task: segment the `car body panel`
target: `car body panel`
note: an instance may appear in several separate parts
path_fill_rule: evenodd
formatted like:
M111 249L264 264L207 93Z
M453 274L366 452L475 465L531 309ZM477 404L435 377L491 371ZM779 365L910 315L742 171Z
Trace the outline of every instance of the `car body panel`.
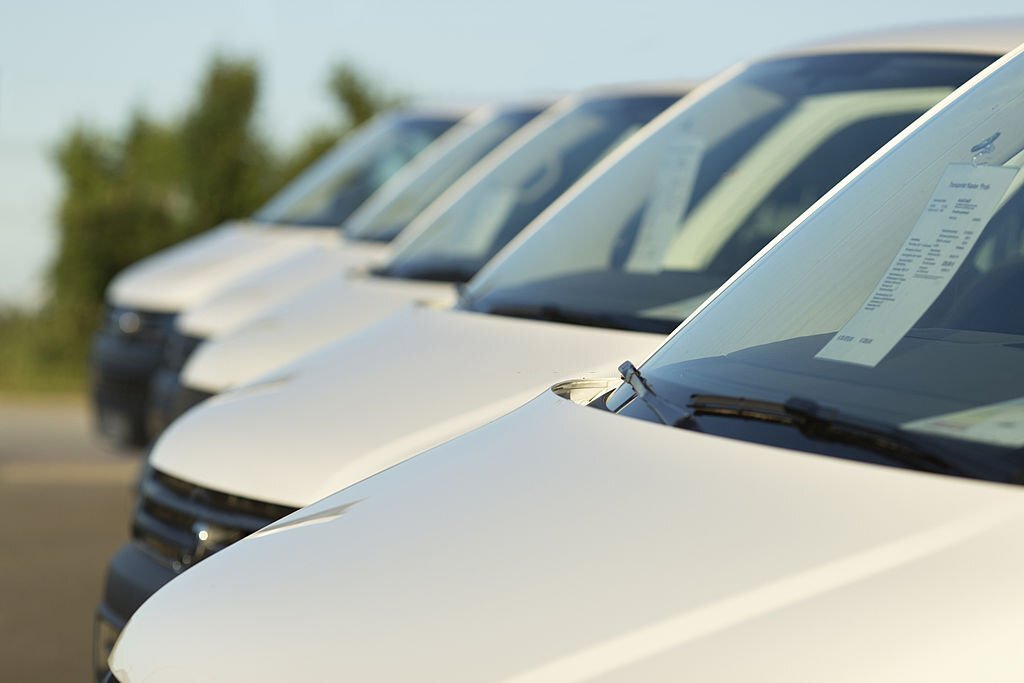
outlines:
M386 260L391 248L387 244L353 241L336 236L333 244L304 250L247 276L235 279L232 283L206 299L184 310L176 321L176 329L189 336L207 338L223 334L244 324L268 309L323 281L353 269L368 268Z
M356 329L356 320L376 321L396 309L389 293L408 292L409 301L426 300L438 303L453 302L448 293L436 299L437 282L409 280L388 286L381 277L361 288L352 284L362 276L353 272L339 290L337 277L318 286L314 276L303 273L288 276L298 283L303 278L310 291L302 293L300 287L286 287L296 298L286 301L284 285L259 282L258 277L187 311L177 322L177 328L189 336L209 338L183 370L186 385L206 391L223 391L255 377ZM590 102L608 98L627 98L659 95L682 96L692 84L683 81L597 88L563 98L510 135L457 180L431 204L420 212L394 242L396 252L418 236L428 234L433 229L446 229L439 217L471 198L497 174L507 173L510 167L533 165L545 147L538 143L559 121ZM367 302L330 301L333 288L335 296L372 296ZM385 299L379 317L366 317L382 295ZM336 316L357 310L362 313L350 322L338 320ZM317 314L315 300L322 300L322 310ZM275 330L267 334L269 319ZM264 289L273 290L277 294L263 293ZM421 293L415 289L422 282Z
M158 470L200 486L248 498L293 506L304 505L501 415L528 400L561 376L607 376L624 358L643 359L659 345L662 335L535 321L415 306L406 308L374 326L331 345L246 386L207 401L178 419L155 445L149 459Z
M183 369L182 380L187 387L213 393L218 393L257 379L261 375L383 319L402 308L417 303L440 306L453 304L456 297L455 287L449 283L368 277L336 272L322 282L307 289L234 330L209 340L200 345Z
M108 290L107 299L113 305L159 312L173 312L194 304L238 278L270 265L276 261L338 240L337 231L317 228L280 227L248 221L233 221L141 260L127 268L114 278Z
M211 680L388 680L505 681L760 680L905 681L1019 680L1024 668L1016 643L1024 633L1024 593L1018 582L1024 567L1024 496L1021 489L834 459L679 430L580 406L549 392L508 416L309 507L236 544L174 580L141 608L125 630L110 661L121 683L182 680L198 671Z
M947 22L931 24L923 23L854 33L821 41L813 41L805 45L784 52L783 54L797 54L831 52L907 51L974 54L990 51L994 54L1004 54L1018 47L1024 34L1024 21L1019 17L1004 17L999 19L971 20L953 23Z

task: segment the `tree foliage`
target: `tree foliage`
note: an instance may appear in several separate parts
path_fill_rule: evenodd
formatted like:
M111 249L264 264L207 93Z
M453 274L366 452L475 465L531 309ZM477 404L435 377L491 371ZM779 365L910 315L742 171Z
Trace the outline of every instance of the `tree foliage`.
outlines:
M64 185L58 213L58 249L49 271L49 297L33 323L20 314L0 314L0 327L6 332L29 329L32 335L48 337L29 344L50 362L55 354L81 359L88 334L94 329L107 284L119 271L143 257L230 219L249 215L271 195L349 131L381 110L400 102L348 63L333 69L326 88L340 109L337 123L312 131L294 150L276 151L256 122L260 91L260 74L254 61L218 56L211 61L185 114L171 121L158 121L137 111L121 132L105 133L83 124L75 125L57 144L54 157Z
M374 116L377 112L399 106L403 103L404 98L386 90L355 66L349 63L343 63L334 67L328 82L330 91L347 119L350 127L357 127Z
M217 58L213 63L201 87L199 98L186 117L180 131L183 189L189 200L188 222L194 231L202 230L229 218L246 215L266 199L273 190L273 160L268 146L255 129L254 121L260 80L254 63Z
M191 104L181 119L164 124L137 112L120 135L107 135L78 124L57 146L56 160L65 185L59 213L59 249L50 271L51 307L70 319L83 331L92 327L102 302L103 290L115 274L140 258L229 219L249 215L273 193L337 141L345 132L400 101L374 84L355 67L347 63L333 69L327 88L339 107L340 123L312 132L295 150L276 153L256 122L260 85L259 71L253 61L219 56L212 60Z

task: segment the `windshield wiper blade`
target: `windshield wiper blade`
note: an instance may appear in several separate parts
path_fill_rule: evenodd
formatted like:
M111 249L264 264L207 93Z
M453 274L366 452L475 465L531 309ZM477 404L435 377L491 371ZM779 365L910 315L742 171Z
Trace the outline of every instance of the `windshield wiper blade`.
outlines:
M636 366L631 362L627 360L617 368L622 378L634 391L636 397L640 399L663 424L697 431L701 431L693 419L693 414L689 411L679 407L656 394Z
M658 319L648 319L637 316L592 312L570 309L555 305L546 304L533 306L500 305L487 308L486 312L491 314L587 326L666 334L677 326L677 322Z
M844 443L882 454L897 462L919 470L945 474L1001 480L1006 478L989 472L982 474L976 470L985 469L978 463L972 463L973 467L967 468L960 464L962 457L952 457L896 428L841 416L838 410L821 406L813 400L797 397L781 402L725 396L694 394L688 406L693 416L709 415L766 421L771 423L792 426L811 439Z
M595 314L573 311L555 305L517 306L513 305L505 306L499 306L488 308L487 312L494 315L500 315L541 320L545 321L606 327L615 327L615 321L613 317L605 314Z

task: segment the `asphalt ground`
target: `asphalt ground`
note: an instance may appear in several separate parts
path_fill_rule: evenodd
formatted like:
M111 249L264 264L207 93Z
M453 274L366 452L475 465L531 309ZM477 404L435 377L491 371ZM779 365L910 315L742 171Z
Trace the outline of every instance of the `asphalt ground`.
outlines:
M133 487L141 460L139 453L117 453L105 447L92 433L84 400L73 398L20 398L0 396L0 681L43 682L91 681L91 635L93 610L99 598L106 562L127 536Z

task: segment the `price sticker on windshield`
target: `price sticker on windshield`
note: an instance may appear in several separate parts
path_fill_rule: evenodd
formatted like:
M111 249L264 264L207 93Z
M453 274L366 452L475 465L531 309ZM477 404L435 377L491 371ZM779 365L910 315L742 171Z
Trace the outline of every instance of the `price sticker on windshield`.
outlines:
M653 189L644 211L635 242L625 269L636 272L659 272L666 250L678 231L684 213L690 204L703 153L703 142L695 136L682 134L675 137L664 146L653 184Z
M922 214L889 267L860 309L814 357L820 359L844 362L870 367L878 365L941 294L960 267L992 217L1019 170L1011 167L953 164L948 167Z

